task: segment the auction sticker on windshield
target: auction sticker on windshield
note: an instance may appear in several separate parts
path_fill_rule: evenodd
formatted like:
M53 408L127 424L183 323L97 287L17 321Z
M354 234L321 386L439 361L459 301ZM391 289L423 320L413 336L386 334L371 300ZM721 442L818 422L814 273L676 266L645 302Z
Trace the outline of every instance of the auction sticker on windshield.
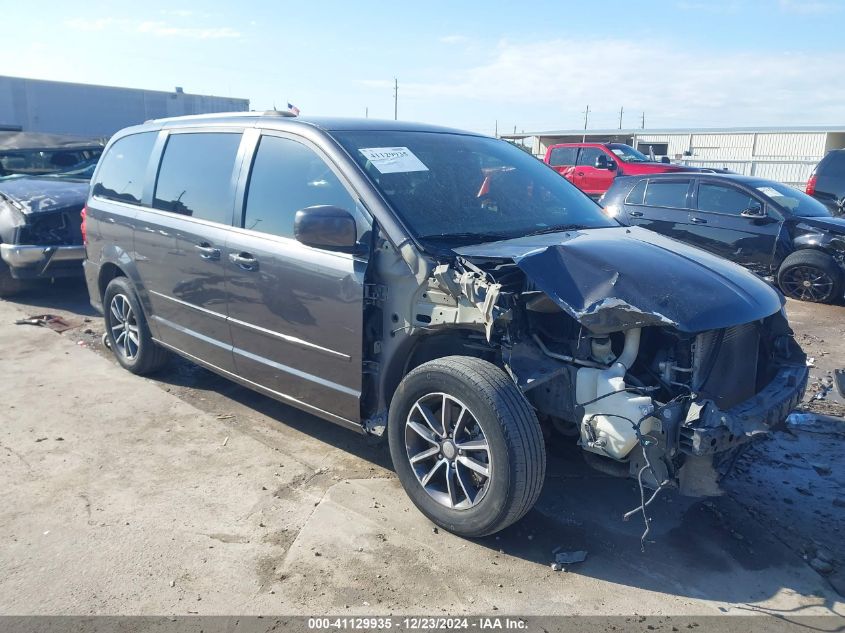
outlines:
M383 147L379 148L361 148L359 150L376 168L382 174L424 171L428 171L428 169L407 147Z

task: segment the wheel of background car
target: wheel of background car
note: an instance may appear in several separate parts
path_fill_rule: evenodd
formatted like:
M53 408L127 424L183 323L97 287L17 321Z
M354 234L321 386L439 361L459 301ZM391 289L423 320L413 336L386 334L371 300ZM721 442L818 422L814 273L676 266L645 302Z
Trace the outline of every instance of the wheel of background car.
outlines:
M845 277L841 268L828 254L813 250L802 250L793 253L786 258L780 267L777 278L779 287L786 296L796 299L821 303L832 303L842 298L845 291Z
M533 410L510 378L493 364L476 358L461 356L452 356L428 362L411 371L403 380L394 395L389 412L388 435L391 457L400 482L415 505L434 523L458 535L476 537L492 534L515 522L531 509L540 493L545 473L545 451L541 429Z
M11 276L11 273L8 266L5 262L0 262L0 297L7 297L12 296L22 291L25 286L23 282Z
M130 372L141 375L151 373L162 367L168 360L170 354L153 340L144 314L132 283L126 277L117 277L109 283L104 294L103 304L106 335L108 345L121 365Z

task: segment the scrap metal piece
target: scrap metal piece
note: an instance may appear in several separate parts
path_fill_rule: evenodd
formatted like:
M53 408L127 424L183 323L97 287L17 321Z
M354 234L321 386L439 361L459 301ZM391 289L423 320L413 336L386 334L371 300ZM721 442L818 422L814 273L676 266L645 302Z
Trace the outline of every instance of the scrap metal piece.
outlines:
M48 314L33 316L14 321L16 325L31 325L35 326L46 327L58 333L60 333L78 327L80 325L69 322L64 318L59 316Z

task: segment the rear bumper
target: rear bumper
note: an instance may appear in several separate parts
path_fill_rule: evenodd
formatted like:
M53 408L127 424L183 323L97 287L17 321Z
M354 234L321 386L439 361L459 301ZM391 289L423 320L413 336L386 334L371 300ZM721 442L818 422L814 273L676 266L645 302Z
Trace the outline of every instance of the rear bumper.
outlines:
M85 259L85 247L81 245L58 246L18 245L17 244L0 244L0 257L9 266L12 277L20 279L28 279L45 277L72 276L81 275L82 271L80 264Z
M805 366L785 366L780 369L773 380L754 397L726 411L721 411L711 402L703 403L697 418L682 425L680 431L680 450L691 455L709 455L729 450L754 438L782 427L787 416L802 401L807 385L810 370Z

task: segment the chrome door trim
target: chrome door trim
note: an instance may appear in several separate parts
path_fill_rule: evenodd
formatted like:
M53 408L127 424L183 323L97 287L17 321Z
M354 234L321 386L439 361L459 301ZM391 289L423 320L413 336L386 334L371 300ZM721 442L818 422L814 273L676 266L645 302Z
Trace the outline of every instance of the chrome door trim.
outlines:
M320 385L327 388L340 393L360 399L361 392L356 390L294 368L277 362L239 348L233 347L232 352L243 357L264 365L269 366L280 371L302 379L308 382Z
M317 345L308 341L279 332L271 330L231 317L226 317L230 323L241 326L272 336L276 337L288 343L305 347L329 354L347 360L352 359L349 355L327 348Z
M341 352L320 346L309 341L251 324L185 301L176 298L150 289L150 293L162 298L166 299L216 318L272 336L293 345L297 345L303 347L328 354L346 360L351 360L350 356ZM172 327L176 325L160 317L155 317L160 321ZM184 331L197 337L199 335L192 331Z
M176 303L222 320L229 320L226 315L216 312L195 304L190 303L162 293L152 290L148 290L149 293Z

